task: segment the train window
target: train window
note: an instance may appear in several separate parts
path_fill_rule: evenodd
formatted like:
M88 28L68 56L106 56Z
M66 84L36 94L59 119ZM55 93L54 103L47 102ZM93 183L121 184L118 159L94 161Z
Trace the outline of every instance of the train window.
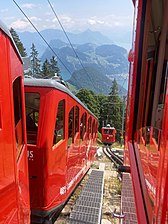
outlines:
M95 121L94 119L92 126L92 137L95 132Z
M92 130L91 127L92 122L92 118L91 116L88 120L88 130L87 128L88 132L88 139L90 135Z
M68 146L69 148L71 144L74 143L74 106L69 113L68 120Z
M21 88L20 83L20 79L19 77L14 81L13 85L13 89L14 103L14 110L15 122L15 126L17 125L19 121L22 117L22 112L21 97Z
M97 134L98 128L98 123L96 121L96 130L95 130ZM115 134L115 131L114 132Z
M36 144L37 138L38 124L39 116L40 98L40 94L38 93L27 92L26 94L25 92L25 96L26 112L26 119L27 137L27 142L30 144Z
M65 118L65 100L61 100L58 105L58 109L57 113L56 122L54 135L53 144L57 144L59 141L64 139L65 126L64 122L65 124L64 116Z
M17 157L20 153L21 149L23 145L24 140L23 137L23 126L22 113L22 109L21 92L21 80L19 76L14 82L13 85L13 91L14 107L14 111L15 129L16 145L17 153Z
M75 115L75 133L79 132L79 108L80 107L76 106Z
M83 140L85 132L86 132L86 126L87 118L87 114L85 113L84 112L81 118L80 125L80 139Z
M111 129L104 129L104 134L107 134L112 135L113 134L113 130Z

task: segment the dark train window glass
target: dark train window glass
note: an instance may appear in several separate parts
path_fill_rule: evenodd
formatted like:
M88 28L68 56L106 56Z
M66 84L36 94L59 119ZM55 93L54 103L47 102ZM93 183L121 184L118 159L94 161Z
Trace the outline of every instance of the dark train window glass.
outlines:
M98 123L96 121L96 127L95 131L97 134L98 128ZM113 131L115 132L114 129Z
M95 132L95 121L94 119L92 126L92 136Z
M91 126L92 122L92 118L91 116L88 120L88 124L87 133L88 139L91 133Z
M65 137L64 138L65 134L64 135L65 131L65 118L64 120L65 116L65 100L61 100L58 105L58 109L57 113L56 122L54 134L53 144L57 144L59 141L64 139Z
M109 130L109 135L112 135L113 131L114 130Z
M113 134L113 130L108 129L104 129L104 134L109 134L109 135Z
M75 115L75 133L79 132L79 108L80 107L76 106Z
M14 81L13 85L13 89L14 105L14 111L15 123L15 127L19 121L22 117L22 112L21 97L21 89L20 82L20 78L18 78Z
M23 126L22 113L22 109L21 92L21 80L19 76L14 82L13 85L13 93L14 107L14 111L15 129L16 145L17 151L17 153L18 155L23 145L24 140L23 137Z
M104 134L108 134L108 129L104 129Z
M88 120L88 132L90 135L91 131L92 125L91 127L92 122L92 118L91 116Z
M88 114L84 113L81 118L80 125L80 139L84 140L83 139L84 135L86 131L87 116L87 115Z
M38 125L39 116L40 100L40 95L39 93L35 93L29 92L31 93L26 92L28 93L25 93L25 97L26 111L26 119L27 137L27 142L30 144L36 144L37 139Z
M74 106L69 113L68 120L68 146L69 148L71 144L74 143Z

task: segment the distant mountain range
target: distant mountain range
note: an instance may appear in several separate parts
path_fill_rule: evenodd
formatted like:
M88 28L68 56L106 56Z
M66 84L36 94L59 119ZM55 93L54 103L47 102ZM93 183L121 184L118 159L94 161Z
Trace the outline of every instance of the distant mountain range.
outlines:
M112 78L117 78L119 75L128 73L127 51L123 48L113 44L107 44L99 46L95 44L89 43L84 44L80 45L73 45L75 52L73 50L70 45L66 43L59 40L51 40L50 45L55 52L57 52L58 57L60 58L62 63L58 64L61 69L63 78L66 80L69 79L72 73L79 70L83 67L89 67L95 69L100 73L108 76ZM46 58L49 59L52 57L53 53L49 48L47 48L41 58L43 62ZM63 67L62 62L65 65ZM69 71L64 67L68 68Z
M117 80L121 88L120 94L125 94L126 92L123 87L127 87L127 82L122 86L122 82L128 71L127 50L122 47L116 45L107 37L103 35L99 32L94 32L90 30L87 30L84 32L73 34L75 33L67 33L68 36L72 44L74 49L73 50L64 34L61 30L49 29L41 31L41 33L46 40L50 45L57 55L60 60L58 63L63 79L74 85L77 90L83 87L89 88L98 93L108 94L110 90L111 85L114 78ZM41 38L37 33L26 32L22 33L18 33L21 40L28 53L30 52L30 49L33 41L38 52L42 62L47 58L49 60L54 55L52 51L48 48ZM90 83L88 81L94 79Z
M88 29L86 31L78 33L75 33L67 32L67 34L72 44L79 44L92 43L98 45L107 44L111 44L114 42L99 32L95 31L90 31L92 30ZM35 43L36 48L38 51L40 56L43 54L47 46L45 42L42 39L37 32L18 32L20 39L24 45L28 54L30 53L30 49L33 41L34 45ZM55 40L57 39L63 42L68 43L68 41L65 35L62 30L54 29L46 29L40 32L47 42L50 43L51 40Z

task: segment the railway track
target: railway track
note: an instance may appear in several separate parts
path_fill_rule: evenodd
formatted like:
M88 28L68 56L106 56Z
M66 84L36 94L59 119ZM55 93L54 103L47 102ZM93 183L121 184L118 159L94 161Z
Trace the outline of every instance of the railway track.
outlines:
M112 161L117 168L118 168L118 167L123 165L123 153L121 153L121 151L113 149L112 148L108 146L104 146L103 149L104 154Z
M123 152L122 150L112 149L112 148L108 146L104 146L103 149L104 154L113 162L118 171L119 175L119 179L121 180L123 171L125 173L130 173L130 167L128 166L123 165Z

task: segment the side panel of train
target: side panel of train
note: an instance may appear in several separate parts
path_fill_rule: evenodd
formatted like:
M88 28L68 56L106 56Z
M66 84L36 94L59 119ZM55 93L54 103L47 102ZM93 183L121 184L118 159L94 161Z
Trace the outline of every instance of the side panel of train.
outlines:
M168 223L168 88L167 84L168 66L168 1L147 1L139 0L135 2L135 22L133 44L133 48L129 55L130 63L129 87L128 94L126 138L126 153L128 149L129 157L129 163L126 157L124 162L130 164L136 202L138 219L138 223Z
M54 88L44 87L35 87L26 85L25 88L27 125L27 134L29 158L30 196L31 203L32 219L44 220L45 218L50 219L55 212L57 213L62 207L90 166L91 162L93 161L96 151L97 125L97 119L84 108L74 99L66 93Z
M116 130L115 128L102 127L102 132L101 130L102 134L102 143L106 145L111 145L115 142Z
M14 224L23 223L28 223L30 222L28 177L26 138L26 130L24 120L25 115L24 92L24 87L22 74L22 63L17 51L14 46L9 33L4 31L4 27L1 29L0 27L0 65L1 69L0 76L0 223L10 223Z

